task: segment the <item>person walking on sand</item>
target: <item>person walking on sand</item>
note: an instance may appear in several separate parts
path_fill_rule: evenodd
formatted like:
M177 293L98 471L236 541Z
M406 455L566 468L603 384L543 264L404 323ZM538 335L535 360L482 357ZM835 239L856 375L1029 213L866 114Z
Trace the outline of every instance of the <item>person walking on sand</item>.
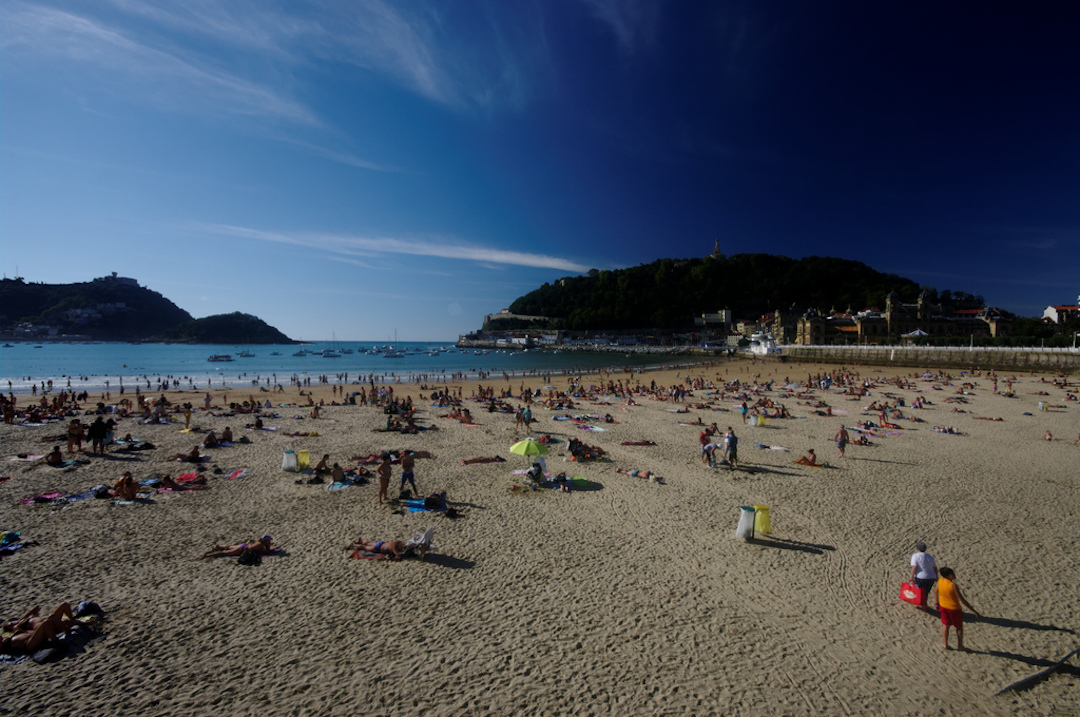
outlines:
M735 471L738 467L738 439L731 427L728 427L727 439L727 459L729 463L730 470Z
M391 459L389 453L383 452L380 457L381 462L377 469L378 479L379 479L378 502L381 504L388 499L388 489L390 481L392 468L391 467Z
M850 440L849 434L848 433L842 424L834 437L834 440L839 450L840 457L843 458L845 454L845 449Z
M921 601L918 609L927 610L927 603L929 595L938 577L938 570L934 558L926 552L927 547L924 541L916 541L915 546L916 551L911 557L911 580L921 591Z
M943 646L944 650L949 650L948 637L950 626L955 627L957 636L958 650L966 651L963 642L963 611L960 604L966 606L976 617L981 617L980 613L973 608L963 596L958 586L955 585L955 572L950 568L943 566L940 570L940 577L937 582L937 603L941 616L942 624Z

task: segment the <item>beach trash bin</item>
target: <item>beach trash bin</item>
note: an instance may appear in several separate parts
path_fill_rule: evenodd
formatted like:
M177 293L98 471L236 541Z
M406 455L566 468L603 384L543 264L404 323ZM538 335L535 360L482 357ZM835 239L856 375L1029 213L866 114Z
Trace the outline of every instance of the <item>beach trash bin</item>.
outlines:
M765 505L758 505L754 505L755 512L754 529L756 533L771 534L771 526L769 512L769 507Z
M310 461L309 452L307 449L303 449L296 452L297 460L297 470L301 471L310 467Z
M756 418L755 414L747 414L745 422L748 427L754 427L757 425Z
M1046 411L1046 401L1039 401L1038 404L1038 410L1041 411Z
M747 539L751 539L754 535L755 509L751 506L740 506L740 516L737 527L736 534L736 538Z
M765 423L765 418L763 414L758 414L756 417L756 427L764 427Z
M293 450L286 450L283 455L282 470L290 472L295 472L298 470L297 465L297 456Z

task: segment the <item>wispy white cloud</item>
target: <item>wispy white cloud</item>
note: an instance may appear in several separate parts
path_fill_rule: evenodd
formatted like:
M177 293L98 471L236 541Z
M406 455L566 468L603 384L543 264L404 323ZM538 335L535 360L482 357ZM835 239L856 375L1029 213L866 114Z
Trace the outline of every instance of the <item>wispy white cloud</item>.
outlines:
M274 119L305 126L318 127L323 123L308 108L265 85L219 68L193 53L154 47L100 21L51 8L15 2L5 5L0 18L4 24L3 47L6 56L23 65L30 59L50 59L67 61L72 69L130 99L139 99L162 109L210 114L243 115Z
M360 257L387 255L404 255L432 257L474 262L479 265L510 265L581 273L587 271L588 267L568 259L548 255L519 252L438 239L402 239L390 237L363 237L347 235L312 233L289 234L221 224L198 224L197 229L216 235L280 243L322 251L346 261Z
M459 112L484 111L525 105L531 71L551 68L540 12L489 6L463 8L373 0L278 6L250 0L190 0L180 3L151 0L108 0L70 7L56 4L56 0L11 0L0 5L1 41L7 66L21 70L56 69L82 79L80 86L90 98L105 92L131 103L208 120L244 118L242 128L256 128L333 162L375 171L397 171L356 152L357 118L352 116L349 129L334 128L335 120L322 116L310 90L314 81L332 91L355 91L356 72L338 73L335 66L350 65L361 70L361 74Z
M583 0L596 18L611 30L623 50L630 51L637 49L641 45L651 45L655 40L660 7L655 0Z

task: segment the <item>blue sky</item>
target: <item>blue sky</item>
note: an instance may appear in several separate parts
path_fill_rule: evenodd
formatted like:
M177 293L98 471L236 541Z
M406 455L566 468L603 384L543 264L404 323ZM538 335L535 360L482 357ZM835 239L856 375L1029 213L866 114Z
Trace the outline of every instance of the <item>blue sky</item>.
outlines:
M238 310L255 314L294 338L452 340L543 282L582 272L709 254L717 237L725 251L847 257L937 287L983 294L988 302L1027 316L1076 299L1080 288L1080 10L1076 3L704 2L553 0L542 2L326 2L101 0L70 2L8 0L0 5L0 271L50 283L85 281L115 271L165 295L197 317Z

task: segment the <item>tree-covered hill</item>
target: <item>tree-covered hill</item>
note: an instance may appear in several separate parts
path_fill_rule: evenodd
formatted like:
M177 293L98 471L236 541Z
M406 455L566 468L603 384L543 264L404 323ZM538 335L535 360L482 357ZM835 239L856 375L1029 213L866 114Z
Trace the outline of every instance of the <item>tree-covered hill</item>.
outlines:
M288 344L294 342L281 332L255 316L239 312L216 315L189 321L172 328L158 336L159 340L193 343L215 344L220 343L263 344Z
M89 282L66 284L28 283L21 279L0 279L0 324L10 327L22 324L55 328L62 334L79 334L98 340L143 340L182 322L191 320L191 315L157 292L140 286L133 280L113 276L99 278Z
M543 286L515 300L509 308L512 313L560 318L565 328L579 330L662 328L674 329L692 324L694 316L729 308L735 320L752 319L777 309L858 310L873 307L883 309L888 292L896 291L904 302L915 302L921 289L914 281L892 274L881 273L858 261L816 256L799 259L757 253L683 260L664 259L648 264L620 270L591 270L588 276L569 277Z
M138 285L136 280L113 275L82 283L62 284L29 283L20 278L0 280L0 331L11 337L32 337L36 340L75 336L104 341L184 341L206 343L293 343L288 337L256 317L237 313L194 320L190 314L159 293Z

